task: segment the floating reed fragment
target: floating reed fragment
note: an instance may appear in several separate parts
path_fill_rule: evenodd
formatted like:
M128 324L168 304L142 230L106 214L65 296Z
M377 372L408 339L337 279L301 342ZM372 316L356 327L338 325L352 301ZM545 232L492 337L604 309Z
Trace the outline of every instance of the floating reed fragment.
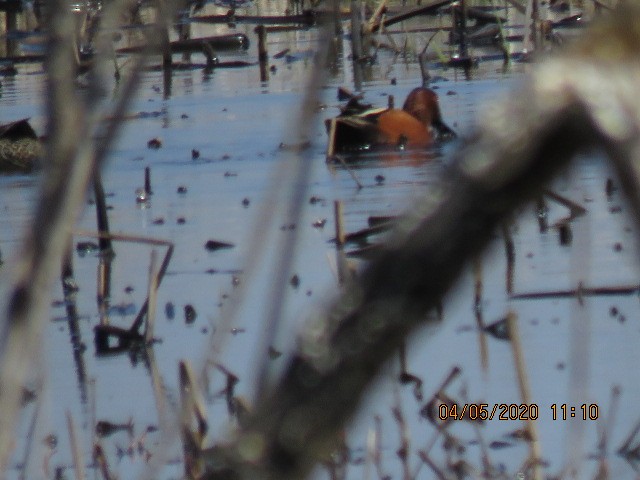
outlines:
M516 300L551 299L554 298L570 298L582 296L623 296L637 294L640 290L640 285L613 286L607 287L586 287L582 285L575 289L561 290L542 292L530 292L510 295L509 299Z

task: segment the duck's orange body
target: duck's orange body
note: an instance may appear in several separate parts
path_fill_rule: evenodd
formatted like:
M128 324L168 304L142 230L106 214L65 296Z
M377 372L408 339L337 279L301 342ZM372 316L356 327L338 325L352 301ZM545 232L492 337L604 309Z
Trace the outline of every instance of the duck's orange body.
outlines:
M455 137L455 133L442 121L437 95L433 90L424 87L420 87L411 91L405 101L402 109L379 109L371 110L355 101L350 103L340 116L327 121L330 138L329 152L348 152L394 147L415 149L427 147L437 140Z
M393 145L413 148L428 147L433 141L432 134L426 126L416 118L404 110L395 109L392 109L380 114L377 119L378 143L382 145Z

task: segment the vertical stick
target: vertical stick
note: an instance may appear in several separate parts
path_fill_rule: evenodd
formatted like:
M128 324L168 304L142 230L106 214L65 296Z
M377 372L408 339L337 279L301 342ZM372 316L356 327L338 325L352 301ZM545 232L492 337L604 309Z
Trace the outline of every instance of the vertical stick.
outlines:
M260 82L266 82L269 80L268 65L268 54L266 42L266 27L263 25L258 25L255 29L255 31L258 35L258 54L260 69Z
M532 0L532 7L531 28L533 37L534 49L538 49L541 45L540 44L541 38L539 26L540 26L540 22L539 5L538 0Z
M5 32L8 33L17 30L17 12L12 8L8 8L6 12L5 11L6 28ZM6 48L7 56L17 56L17 41L9 38L11 36L8 36L6 42Z
M181 428L183 444L185 471L187 478L199 478L204 472L204 462L201 453L203 440L207 430L206 410L196 382L190 363L187 361L181 361L179 367L179 375L181 402ZM193 416L195 416L198 423L198 431L194 432L191 427Z
M85 480L86 476L85 475L84 465L82 459L82 453L80 444L78 442L75 426L70 412L67 409L66 415L67 419L67 423L71 446L74 465L75 475L76 480Z
M332 0L332 7L334 26L334 33L336 37L341 36L343 32L342 25L340 7L340 0Z
M468 57L468 49L466 33L466 23L467 17L466 4L465 0L459 0L459 6L460 12L459 21L459 25L457 25L459 37L459 45L460 57L464 58Z
M536 201L536 214L538 219L539 227L539 232L544 233L548 230L547 213L548 208L545 201L543 196L541 194Z
M169 35L169 11L167 7L166 0L156 0L156 28L158 29L159 43L162 54L163 77L164 97L165 99L170 97L171 93L172 69L172 59Z
M147 199L153 192L152 193L151 182L151 178L150 167L146 165L144 175L144 188L146 195L147 193Z
M145 339L145 343L149 343L153 340L153 335L155 320L157 289L158 285L157 262L157 252L154 248L151 253L151 257L149 269L148 294L148 305L146 319L146 323L144 335Z
M506 274L505 284L506 282L506 294L511 295L513 291L513 283L515 264L515 248L513 239L510 232L509 227L507 223L502 223L502 230L505 243L505 250L507 262Z
M168 12L166 4L166 0L157 0L156 10L157 12L157 18L156 23L159 29L160 39L163 61L163 69L170 70L172 66L171 49L170 45L168 27L169 23L167 18Z
M190 9L184 8L179 14L177 26L178 30L178 36L180 40L187 40L191 38L191 22L189 22ZM190 62L190 52L184 52L182 57L185 62Z
M517 317L514 311L509 311L507 315L507 325L518 379L520 392L523 404L531 404L531 396L530 389L526 372L526 368L517 323ZM525 426L530 438L530 461L533 468L533 480L542 480L540 465L541 454L539 441L534 420L528 419Z
M106 456L102 447L99 443L95 443L93 453L94 461L96 462L104 480L112 480L112 476L110 472Z
M335 230L336 236L336 245L342 248L345 242L345 237L343 225L343 205L340 200L336 200L334 203Z
M360 15L361 13L361 4L359 0L351 0L350 4L351 26L352 54L355 62L361 59L363 55L362 48L362 20Z
M72 261L73 255L73 242L72 237L69 236L68 245L63 257L61 273L61 277L63 289L63 292L65 296L73 290L73 274L73 265Z
M329 137L326 155L326 160L328 161L334 157L335 149L335 139L337 124L337 119L335 118L330 119Z
M482 259L478 256L473 259L474 288L474 307L476 310L481 308L483 288L482 273L483 272L482 265Z
M345 279L347 270L346 259L344 252L345 235L343 225L343 206L341 200L336 200L334 203L334 216L335 222L336 244L338 279L339 284L342 285Z
M100 316L100 324L105 325L109 324L108 310L110 295L111 266L112 258L111 256L100 256L98 267L97 298L98 308Z
M484 330L484 326L482 312L482 294L483 290L482 273L482 262L480 257L476 257L473 262L474 284L474 308L478 330L480 350L481 365L484 371L486 372L488 368L488 350L487 339Z
M107 212L106 197L101 178L101 173L97 169L94 173L93 183L97 218L97 227L98 231L101 235L99 239L99 244L101 255L108 255L112 253L112 247L111 240L109 236L109 224Z
M356 91L361 91L363 78L362 66L360 61L363 56L362 39L361 3L360 0L351 0L350 4L351 12L351 31L352 57L354 72L354 85Z

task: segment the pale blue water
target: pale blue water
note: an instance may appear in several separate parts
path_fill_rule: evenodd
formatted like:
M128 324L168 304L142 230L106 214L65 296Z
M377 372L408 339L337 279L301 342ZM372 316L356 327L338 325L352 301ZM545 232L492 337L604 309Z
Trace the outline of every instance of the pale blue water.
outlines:
M169 240L176 249L159 291L154 359L161 380L160 395L170 412L178 409L178 360L189 359L198 370L221 329L222 309L237 291L232 277L250 285L233 326L240 330L227 338L222 364L240 378L236 393L250 398L256 370L256 352L263 331L268 288L275 277L270 265L286 235L298 234L298 250L291 270L301 278L299 288L286 287L281 329L273 346L284 353L293 347L298 326L337 292L333 246L333 200L343 200L347 231L365 227L368 215L398 215L435 182L455 145L446 146L432 162L421 163L408 159L391 164L377 157L359 163L354 171L365 188L358 190L346 170L325 165L326 136L322 121L338 113L336 86L351 84L350 64L344 59L321 93L314 125L308 132L310 173L304 198L321 197L322 201L306 205L294 231L284 205L292 193L284 185L272 200L272 178L279 169L289 168L279 144L296 142L296 119L312 62L271 59L277 70L266 85L259 84L258 68L219 70L208 76L199 71L175 73L171 98L163 99L161 74L146 73L131 112L153 113L127 123L103 174L112 232ZM48 465L47 479L56 466L72 467L64 412L71 411L82 438L85 462L89 466L94 420L134 424L133 437L122 431L102 440L112 470L122 478L135 478L147 465L144 451L118 456L135 439L144 438L145 449L156 451L160 434L144 430L159 423L151 373L143 360L123 355L96 357L92 330L99 320L96 304L97 256L74 254L75 275L80 288L76 298L82 347L74 357L65 307L53 305L46 329L42 365L47 387L34 442L42 450L41 438L50 433L57 435L58 446ZM410 467L419 469L417 451L428 446L435 429L417 413L456 364L463 373L447 392L459 399L464 388L468 402L521 403L509 344L489 337L489 370L482 371L473 308L473 277L467 272L445 303L442 323L413 335L409 345L409 370L423 379L424 400L416 402L410 387L397 384L398 361L392 361L348 432L348 442L356 458L363 458L374 415L382 416L383 432L381 443L384 469L396 479L402 470L395 454L400 438L390 411L398 395L411 429ZM571 288L578 277L588 286L617 286L637 283L635 231L619 192L610 201L604 194L604 181L610 173L595 156L582 157L552 188L586 207L590 214L574 222L574 235L589 235L587 245L560 246L555 229L540 235L533 204L522 211L513 224L516 255L515 292L529 292ZM496 239L483 259L484 278L483 315L486 322L498 320L511 308L518 314L533 402L539 407L538 429L543 457L551 464L549 472L558 472L566 459L567 421L552 420L550 405L569 403L570 315L578 308L575 299L508 301L504 285L505 256L501 239ZM634 399L638 397L638 297L589 298L578 314L590 320L588 397L580 403L598 404L600 420L584 422L584 454L596 452L597 428L605 424L611 386L620 385L623 391L608 450L617 449L640 414ZM437 83L444 118L463 138L482 117L483 105L505 94L523 71L522 65L503 72L500 64L483 64L470 80L451 70L434 72L447 79ZM151 246L118 242L113 264L111 305L122 307L123 314L110 317L113 325L128 326L145 298ZM38 182L35 176L0 177L0 249L5 259L15 252L32 207ZM38 131L43 132L42 98L44 76L31 67L13 79L2 79L0 122L29 116ZM383 52L364 88L368 102L384 106L390 93L400 102L420 81L416 63L405 65ZM514 475L526 457L527 445L504 436L522 426L521 422L491 420L478 429L493 462ZM206 393L213 439L224 437L228 418L223 394L224 378L216 372ZM466 460L481 467L476 431L467 424L457 424L451 430L467 447ZM28 428L36 407L26 406L9 478L19 478ZM305 52L311 45L307 33L270 38L273 53L286 47ZM175 441L157 478L180 478L179 445ZM249 279L242 274L251 239L258 237L262 259ZM146 209L136 203L136 189L142 187L144 167L151 167L153 195ZM611 454L612 478L634 478L630 467ZM32 453L27 478L41 478L43 451ZM234 243L236 248L208 253L203 246L209 238ZM95 213L89 204L77 226L79 230L95 230ZM276 212L262 232L254 229L265 203ZM184 306L192 305L198 314L193 324L184 323ZM347 478L364 478L365 467L353 465ZM430 453L437 465L445 464L439 443ZM551 204L550 219L565 215L564 208ZM158 137L163 148L150 151L146 141ZM433 478L430 468L422 464L417 478ZM496 440L510 442L503 450L490 446ZM328 219L322 230L311 226L317 219ZM59 284L51 292L55 300L63 299ZM596 463L585 459L584 472L592 472ZM176 310L172 319L165 307L170 302ZM192 148L200 151L200 159L192 160ZM285 360L272 360L276 372ZM253 59L254 49L239 57ZM612 246L619 242L624 246L618 253ZM619 204L623 213L610 213ZM609 314L614 305L620 315Z

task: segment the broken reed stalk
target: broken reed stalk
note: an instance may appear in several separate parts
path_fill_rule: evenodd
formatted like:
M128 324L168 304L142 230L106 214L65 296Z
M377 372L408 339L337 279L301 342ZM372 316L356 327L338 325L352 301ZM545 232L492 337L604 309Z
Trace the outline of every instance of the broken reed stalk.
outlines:
M362 39L363 33L362 20L361 16L362 10L362 5L360 0L351 0L350 4L351 20L351 32L352 54L354 63L359 62L363 57L363 44ZM356 90L358 91L361 89L356 86Z
M400 440L400 445L395 454L400 458L402 466L403 475L402 476L403 480L410 480L412 477L411 470L409 464L410 442L410 433L403 410L402 411L400 396L396 390L395 406L392 409L392 413L398 427Z
M350 18L351 22L350 29L350 35L352 51L352 57L353 75L354 87L356 91L362 91L363 73L363 68L362 61L364 57L363 46L363 39L362 20L361 16L362 12L362 0L350 0Z
M515 245L509 227L509 222L502 222L501 228L505 245L506 264L505 279L505 290L508 296L513 294L513 286L515 271Z
M335 117L330 119L329 129L328 136L328 141L326 155L326 160L328 161L334 157L335 151L335 140L337 124L337 120Z
M263 83L269 81L269 75L268 54L266 36L267 38L267 31L265 25L259 25L254 29L258 36L258 55L260 71L260 81Z
M380 0L378 5L367 22L364 27L364 31L369 35L373 33L373 26L377 24L379 25L381 19L386 10L386 0Z
M109 317L108 312L111 293L111 277L113 256L108 255L101 255L99 258L98 266L97 299L98 311L100 318L100 324L105 325L109 324Z
M615 424L615 419L618 409L621 390L619 386L614 385L611 390L609 409L606 419L606 421L599 424L601 428L600 437L598 444L600 468L601 471L606 471L606 464L608 452L609 439L609 435Z
M157 251L153 249L150 256L148 291L147 295L148 303L144 335L144 340L146 344L149 344L153 339L157 302L157 292L159 280L157 266Z
M458 49L459 57L463 59L468 57L467 30L467 9L465 0L458 0L457 4L453 8L453 17L452 19L453 23L452 27L458 36Z
M149 166L146 166L144 172L144 188L145 194L147 195L147 199L153 193L151 185L151 170Z
M570 210L572 218L583 215L587 213L587 209L581 205L561 195L548 189L543 190L544 195L550 198L556 202L564 206Z
M337 247L343 247L345 243L345 232L343 224L343 203L339 200L334 200L334 209L335 231L335 239Z
M336 246L336 256L337 268L338 284L343 285L347 275L348 268L344 250L345 238L345 233L343 223L343 203L339 200L334 200L334 214Z
M107 458L102 447L100 443L95 443L93 450L93 458L96 463L101 474L103 480L112 480L113 478L110 472Z
M162 63L164 71L170 71L172 67L172 58L169 35L169 21L170 17L168 13L168 8L166 4L168 0L156 0L156 7L157 13L156 26L158 30L162 52Z
M71 237L68 237L67 246L63 256L61 272L61 282L65 298L76 290L78 289L74 279L73 262L73 246Z
M366 454L364 462L364 471L363 478L366 480L370 480L371 476L372 466L375 465L375 458L379 453L379 444L376 432L376 429L370 427L367 432L366 443Z
M38 418L41 412L43 404L42 397L42 393L43 389L41 387L39 394L35 400L36 404L33 413L26 436L26 439L24 453L22 457L22 471L19 480L28 480L28 476L30 472L30 463L38 456L34 452L38 440L36 432L37 432L37 428ZM48 474L48 461L45 459L44 471Z
M423 462L428 465L439 480L448 480L449 476L444 473L431 459L428 453L423 451L419 451L418 455Z
M77 480L85 480L86 477L85 472L83 457L81 446L78 440L76 427L70 412L67 410L66 414L68 431L70 439L71 451L73 459L75 478Z
M624 456L628 455L632 450L632 445L636 438L640 432L640 420L638 420L625 440L619 449L618 448L618 453ZM639 445L633 449L640 447Z
M483 287L482 274L483 270L482 265L482 258L479 256L472 261L474 282L474 309L482 309L482 299Z
M507 328L512 349L522 403L526 405L532 405L532 400L521 341L517 321L517 315L512 311L507 312ZM539 440L535 423L536 422L529 417L525 424L525 428L528 434L528 438L530 454L528 462L533 471L533 480L542 480L541 459L542 459Z
M183 446L185 473L188 478L200 478L204 471L205 461L201 454L203 444L208 428L206 408L190 363L190 362L182 360L179 366L179 375L181 410L181 431ZM194 418L196 422L196 429L192 427Z
M435 188L398 221L397 229L379 255L358 278L359 282L343 293L323 319L316 319L307 331L302 332L298 347L277 383L264 390L255 403L256 407L234 439L217 450L216 458L225 457L224 466L242 478L302 479L319 458L336 445L336 436L356 408L363 393L383 363L395 353L403 338L428 319L426 312L435 307L466 265L492 238L494 230L516 209L540 193L540 188L576 154L589 146L600 146L615 163L636 212L640 218L640 167L633 160L640 149L640 103L632 80L640 76L640 6L626 4L616 13L592 27L590 35L566 49L562 54L537 67L518 92L503 103L497 102L489 115L454 160L441 185ZM241 446L259 437L260 446L248 460ZM606 46L615 44L613 56ZM215 468L207 476L215 479Z
M97 230L101 233L106 235L99 237L99 247L102 255L112 255L113 253L111 242L108 237L109 231L109 224L107 210L106 198L100 171L96 170L94 173L93 183L97 220Z
M166 252L159 270L157 274L157 284L160 285L168 267L173 253L174 245L172 242L155 238L131 235L115 234L108 234L109 238L112 240L145 244L155 246L162 246L167 248ZM140 309L131 327L131 331L138 331L142 325L148 310L149 302L148 296ZM73 233L78 236L83 236L87 237L98 238L104 234L78 230Z
M482 292L483 288L482 277L482 260L480 257L476 257L473 261L474 287L474 308L476 321L478 329L478 339L479 343L481 364L483 371L487 372L488 368L488 345L486 332L484 330L484 325L482 311Z
M339 162L347 171L356 184L357 188L362 190L363 186L356 175L353 169L348 165L343 157L339 154L335 154L330 157L339 161ZM336 122L336 119L332 119L332 121ZM330 149L333 151L333 148ZM332 126L334 125L332 122ZM335 136L335 130L334 133Z

